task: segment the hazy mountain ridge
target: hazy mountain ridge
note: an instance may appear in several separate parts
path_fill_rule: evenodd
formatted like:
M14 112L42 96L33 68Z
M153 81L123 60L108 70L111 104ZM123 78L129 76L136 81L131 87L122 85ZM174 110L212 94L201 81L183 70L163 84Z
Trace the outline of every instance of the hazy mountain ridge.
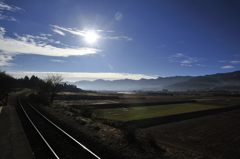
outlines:
M225 73L221 73L209 75L192 77L193 76L185 76L163 77L159 77L156 79L151 79L129 80L129 79L110 81L106 80L84 81L78 81L73 83L79 87L79 88L87 90L96 90L119 91L131 91L135 90L150 91L158 91L164 89L175 91L196 90L239 90L240 86L240 71Z
M177 83L167 87L166 89L178 91L191 90L239 90L240 86L240 71L236 71L236 72L225 73L221 73L209 75L201 76L194 77L188 80L188 81Z

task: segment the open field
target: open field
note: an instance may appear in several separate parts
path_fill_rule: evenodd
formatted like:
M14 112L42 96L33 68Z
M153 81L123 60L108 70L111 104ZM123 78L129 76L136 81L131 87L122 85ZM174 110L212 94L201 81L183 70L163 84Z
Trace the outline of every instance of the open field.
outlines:
M98 118L108 119L120 121L124 121L139 120L149 118L160 117L178 114L187 113L192 112L218 108L221 106L205 104L191 103L184 103L182 104L173 104L165 105L147 106L135 107L123 108L103 109L98 109L94 111L94 115Z
M118 152L120 150L124 157L121 158L157 158L174 159L178 158L185 159L190 159L194 158L203 159L207 158L214 159L235 159L239 158L240 154L239 127L239 122L240 100L239 95L219 95L207 93L208 92L195 94L183 93L181 94L177 93L170 96L158 94L154 95L144 94L130 94L102 93L97 92L84 94L85 93L62 94L58 96L51 108L53 115L57 115L59 119L66 121L71 118L68 124L75 123L74 127L82 131L87 135L96 137L93 139L104 143L110 148Z
M183 158L181 159L190 158L201 158L234 159L239 159L240 155L240 136L239 138L240 130L240 115L239 117L240 109L204 117L187 120L184 121L155 126L143 129L146 133L154 137L154 139L158 144L166 147L173 158Z
M155 95L141 93L129 94L107 93L92 92L90 93L61 93L57 98L54 104L58 107L63 107L69 109L74 112L81 112L82 110L90 112L95 119L99 119L104 122L112 124L114 121L122 123L130 123L138 127L144 127L151 126L155 124L161 124L167 122L172 122L189 119L196 117L200 117L205 115L209 115L222 112L232 110L226 107L236 106L240 104L240 97L233 95L225 95L227 96L213 94L205 92L202 93L198 92L196 94L182 93L178 93L170 95L154 94Z

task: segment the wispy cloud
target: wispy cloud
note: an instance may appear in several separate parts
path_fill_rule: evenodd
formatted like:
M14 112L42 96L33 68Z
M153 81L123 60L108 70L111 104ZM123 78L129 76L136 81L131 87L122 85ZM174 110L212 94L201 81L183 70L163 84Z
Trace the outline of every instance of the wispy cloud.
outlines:
M58 59L52 59L49 61L53 62L58 63L65 63L66 61Z
M84 37L87 34L88 30L86 29L81 30L74 28L69 28L63 27L56 25L50 25L52 29L52 31L62 36L63 36L67 35L64 33L69 33L73 35ZM100 36L99 38L106 40L120 40L130 41L134 40L130 37L123 35L112 35L115 32L111 31L107 31L98 29L99 30L93 30L101 35ZM111 35L109 35L110 33Z
M131 41L134 40L130 37L126 36L103 36L102 39L111 40L122 40Z
M59 29L55 28L52 28L52 31L62 36L65 36L65 33Z
M4 38L2 37L4 36L6 32L5 28L1 27L0 28L0 38Z
M234 66L230 65L225 65L220 67L222 68L220 69L231 69L236 68Z
M56 25L49 25L51 26L53 31L58 34L64 36L65 36L65 33L63 32L66 32L74 35L85 36L86 32L87 31L81 30L79 30L75 28L67 28ZM97 32L99 32L102 30L97 30Z
M45 78L49 75L54 74L62 75L65 81L73 82L81 80L90 80L90 81L99 79L110 80L129 79L138 80L142 78L149 79L158 78L154 76L152 76L141 74L122 73L101 73L81 72L8 72L12 75L17 78L21 78L27 75L28 76L36 75L37 76L40 78L44 79Z
M49 34L45 34L35 35L35 36L27 34L21 35L21 36L16 33L14 33L14 34L16 38L17 39L21 41L24 41L32 43L38 43L36 44L41 45L45 46L43 45L54 44L58 44L65 45L60 42L60 41L52 39L53 38L49 38L53 35Z
M5 54L0 54L0 66L11 66L12 64L13 63L9 62L13 60L13 57Z
M14 21L17 21L14 17L10 16L4 15L0 13L0 20Z
M240 60L234 60L229 62L232 64L240 64Z
M21 8L16 6L7 4L2 1L0 1L0 20L16 21L16 19L12 16L6 14L9 14L10 12L14 12L22 10Z
M50 56L61 56L59 57L77 56L84 55L95 54L102 51L94 48L84 47L73 48L67 47L58 47L51 44L49 43L58 43L58 42L47 38L46 36L40 36L24 35L22 36L15 34L15 38L5 36L5 32L6 32L4 28L0 27L0 51L5 54L9 56L13 56L19 54L32 54Z
M196 66L202 67L206 67L206 65L202 64L196 64Z
M37 36L27 34L23 35L14 34L14 37L8 37L5 35L6 31L4 27L0 27L0 48L1 62L1 66L10 66L10 65L9 61L13 60L13 56L20 54L31 54L48 56L63 57L74 56L78 56L94 54L101 52L101 50L95 48L87 47L59 47L61 46L65 46L59 41L55 40L51 38L51 34L45 34L35 35Z
M186 67L201 66L200 67L204 66L205 68L205 65L199 63L199 58L193 57L188 56L182 53L177 53L173 55L172 55L168 58L169 60L169 62L173 63L177 63L181 66Z
M240 60L235 59L233 60L219 60L218 62L226 65L222 66L221 67L221 68L226 69L234 68L236 66L240 64Z
M7 4L2 1L0 1L0 11L8 11L15 12L13 11L23 10L19 7Z

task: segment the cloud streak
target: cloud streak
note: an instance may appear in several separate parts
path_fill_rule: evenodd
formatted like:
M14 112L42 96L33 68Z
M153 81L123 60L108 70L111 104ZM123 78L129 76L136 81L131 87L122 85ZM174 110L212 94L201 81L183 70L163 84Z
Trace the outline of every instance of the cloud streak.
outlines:
M169 62L173 63L177 63L181 66L186 67L190 67L197 66L204 67L206 66L199 63L199 59L195 57L191 57L183 54L182 53L178 53L173 55L168 58L169 60Z
M65 33L70 33L70 34L82 37L84 37L88 31L88 30L84 29L86 30L81 30L74 28L69 28L63 27L56 25L50 25L52 29L52 31L59 35L64 36L67 34ZM106 35L108 34L112 34L115 32L111 31L99 30L93 30L96 32L100 34L100 38L104 40L121 40L130 41L134 40L130 37L123 35L118 35L120 36L114 35Z
M52 28L52 31L62 36L65 36L65 33L59 29L55 28Z
M17 20L12 16L7 15L6 13L14 12L22 10L20 7L15 6L7 4L2 1L0 1L0 20L15 21Z
M67 61L56 59L52 59L49 61L53 62L58 63L65 63Z
M240 60L234 60L229 62L232 64L240 64Z
M236 59L232 59L234 60L219 60L218 62L223 64L225 65L219 67L222 69L233 69L239 66L240 62L240 60Z
M23 10L21 8L16 6L10 5L7 4L2 1L0 1L0 11L8 11L15 12L13 11Z
M236 68L234 66L230 65L225 65L220 67L222 68L220 69L231 69Z
M23 72L25 71L21 72L20 71L18 72L9 72L9 74L10 74L17 78L22 78L25 76L30 76L35 75L43 79L52 74L57 74L63 76L64 80L69 82L73 82L81 80L89 80L91 81L99 79L110 80L130 79L134 80L138 80L142 78L148 79L152 79L157 78L157 77L141 74L122 73L106 73L100 72L96 73L88 72Z
M13 64L11 63L9 62L13 60L13 57L8 55L2 54L0 54L0 66L10 66Z
M127 36L104 36L106 37L102 37L102 39L111 40L119 40L132 41L133 39Z
M15 33L15 38L13 38L5 36L6 32L4 28L0 27L0 51L5 54L9 56L13 56L19 54L31 54L49 56L58 56L60 57L77 56L96 54L102 51L94 48L86 47L71 48L69 47L59 47L49 44L50 43L60 43L58 42L53 40L50 42L48 38L43 36L34 36L30 35L20 36L16 34Z

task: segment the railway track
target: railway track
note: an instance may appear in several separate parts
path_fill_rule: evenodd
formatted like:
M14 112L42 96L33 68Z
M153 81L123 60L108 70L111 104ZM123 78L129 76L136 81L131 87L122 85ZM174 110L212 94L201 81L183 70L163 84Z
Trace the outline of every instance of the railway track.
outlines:
M45 152L46 152L44 158L65 159L100 159L100 157L98 156L81 143L57 125L52 121L42 114L40 111L30 104L25 103L19 99L18 101L20 109L20 110L27 120L29 121L28 128L33 129L30 131L34 130L38 137L41 141L40 143L45 145L43 146L45 150L41 150ZM41 158L43 157L38 157Z

